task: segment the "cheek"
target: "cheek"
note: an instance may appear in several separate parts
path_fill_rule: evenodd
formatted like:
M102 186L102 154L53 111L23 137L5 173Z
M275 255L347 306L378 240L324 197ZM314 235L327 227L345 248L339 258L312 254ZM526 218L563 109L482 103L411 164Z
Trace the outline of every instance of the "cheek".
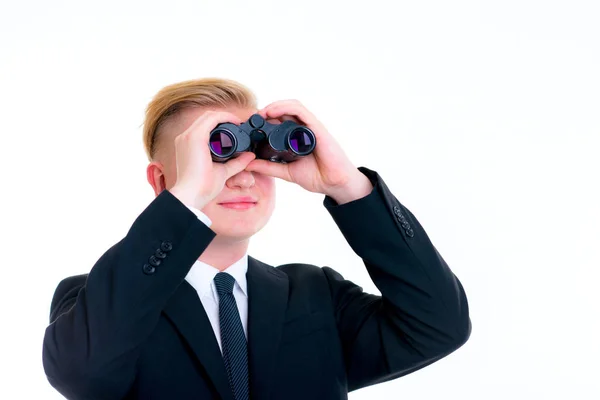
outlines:
M263 203L263 208L261 211L261 217L264 218L269 219L273 213L275 205L275 198L271 197Z
M256 184L259 188L263 195L270 198L274 197L275 189L275 178L268 176L258 174L254 176Z
M274 178L268 177L260 177L263 181L259 182L261 191L264 201L269 209L272 210L274 206L276 196L275 183Z
M175 184L177 179L177 175L176 170L175 168L164 167L166 168L163 171L164 183L166 188L168 189L172 188Z

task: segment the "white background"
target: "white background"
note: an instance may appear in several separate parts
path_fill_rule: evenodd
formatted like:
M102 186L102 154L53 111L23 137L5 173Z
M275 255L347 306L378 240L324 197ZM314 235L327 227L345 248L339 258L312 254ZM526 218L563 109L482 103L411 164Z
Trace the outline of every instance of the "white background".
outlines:
M51 298L57 283L66 276L87 272L104 251L121 238L154 195L145 178L146 161L140 136L144 107L162 86L187 79L214 76L236 79L256 91L261 106L283 98L298 98L324 122L358 167L364 165L379 172L399 200L414 212L467 291L473 325L472 337L460 350L431 366L400 379L352 393L350 399L600 399L600 310L599 278L600 256L599 136L600 84L600 10L598 1L310 1L128 1L2 1L0 11L0 146L2 156L0 317L0 399L60 399L47 382L41 364L41 346ZM251 242L251 255L270 263L305 262L331 266L372 293L378 293L359 258L353 253L322 205L322 197L285 183L278 183L278 207L269 225ZM307 251L299 254L291 239L302 237ZM300 208L306 217L294 217Z

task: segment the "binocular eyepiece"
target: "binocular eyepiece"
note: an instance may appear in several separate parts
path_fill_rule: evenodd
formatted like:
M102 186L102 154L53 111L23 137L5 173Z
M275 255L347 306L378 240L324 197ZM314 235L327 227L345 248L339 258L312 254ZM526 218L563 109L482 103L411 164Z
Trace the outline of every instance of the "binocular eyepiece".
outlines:
M316 138L313 132L305 126L291 121L285 121L280 124L271 124L258 114L254 114L245 122L238 126L232 123L220 123L211 131L209 139L209 147L211 152L212 160L216 162L223 162L238 156L242 152L250 151L255 153L257 158L282 163L288 163L313 152L316 145Z

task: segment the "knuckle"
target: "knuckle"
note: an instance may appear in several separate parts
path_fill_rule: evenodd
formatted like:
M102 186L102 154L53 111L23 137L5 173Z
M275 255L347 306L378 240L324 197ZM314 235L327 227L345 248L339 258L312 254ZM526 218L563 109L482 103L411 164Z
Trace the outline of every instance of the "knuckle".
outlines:
M213 111L211 115L210 114L210 119L214 122L220 123L229 122L237 122L237 117L231 113L226 111Z

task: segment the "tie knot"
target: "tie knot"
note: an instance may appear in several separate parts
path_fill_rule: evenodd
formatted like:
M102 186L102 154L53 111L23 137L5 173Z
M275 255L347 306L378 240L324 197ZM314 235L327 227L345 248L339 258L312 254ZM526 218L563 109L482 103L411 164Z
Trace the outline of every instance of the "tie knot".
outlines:
M220 272L215 276L214 280L217 291L220 296L224 294L231 294L233 291L233 287L236 280L229 274L224 272Z

